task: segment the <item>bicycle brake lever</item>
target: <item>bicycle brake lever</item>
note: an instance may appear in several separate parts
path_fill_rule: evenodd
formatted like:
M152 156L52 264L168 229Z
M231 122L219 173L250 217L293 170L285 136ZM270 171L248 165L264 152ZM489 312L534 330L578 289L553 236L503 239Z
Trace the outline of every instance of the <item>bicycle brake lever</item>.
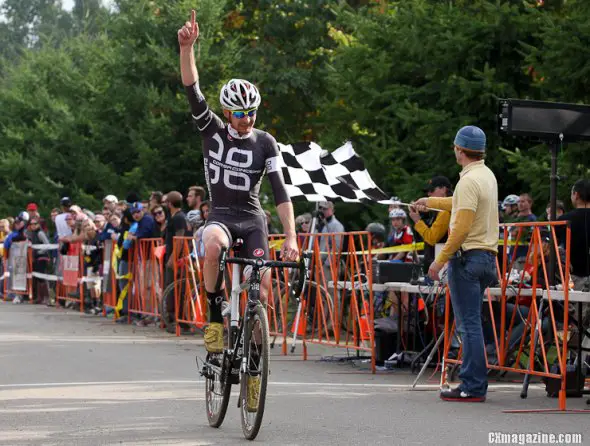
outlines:
M309 262L311 258L312 254L311 252L304 252L300 260L299 270L300 276L297 285L293 290L294 297L298 300L302 292L306 282L309 280L309 272L310 274L309 266Z

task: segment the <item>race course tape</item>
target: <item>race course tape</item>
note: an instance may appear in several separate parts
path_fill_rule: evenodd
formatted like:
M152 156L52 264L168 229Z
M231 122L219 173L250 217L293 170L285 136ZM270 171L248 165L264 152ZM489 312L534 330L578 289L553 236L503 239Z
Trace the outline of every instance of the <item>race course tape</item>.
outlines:
M383 248L373 249L370 252L372 254L387 254L405 252L421 251L424 250L424 242L417 243L407 244L402 245ZM278 239L270 242L269 247L271 250L278 249L281 247L285 240L286 239ZM357 251L354 253L358 255L363 254L368 254L370 251ZM516 246L516 241L508 241L507 246ZM499 247L504 245L504 240L499 240L498 243ZM330 254L327 252L320 252L320 254ZM528 245L520 243L521 246L526 246ZM347 254L345 251L341 254Z

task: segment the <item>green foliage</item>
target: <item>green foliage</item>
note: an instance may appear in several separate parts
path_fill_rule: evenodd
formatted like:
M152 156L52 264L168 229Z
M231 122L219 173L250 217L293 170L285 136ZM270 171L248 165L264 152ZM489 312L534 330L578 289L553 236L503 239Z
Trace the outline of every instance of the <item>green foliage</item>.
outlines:
M252 80L260 87L264 103L258 116L258 126L274 134L280 143L314 140L330 151L351 139L380 188L407 201L418 197L427 178L442 173L457 181L459 169L450 150L455 133L462 125L475 124L487 131L488 161L499 179L501 196L530 190L541 213L549 197L549 148L530 141L500 137L496 131L497 100L507 97L590 103L590 45L589 2L582 0L550 2L539 8L534 0L419 0L389 1L381 0L187 1L118 0L113 11L101 7L99 0L78 0L71 14L60 9L58 0L6 0L1 9L6 20L0 24L0 184L4 191L0 213L18 212L27 200L37 200L47 211L66 193L85 206L96 206L107 192L122 196L133 190L144 195L151 190L184 190L192 184L204 184L200 138L194 132L179 72L176 30L189 18L191 8L196 8L201 34L196 50L201 87L214 110L220 85L233 76ZM560 199L568 200L570 186L578 177L588 175L589 156L587 144L573 144L560 151ZM351 229L363 228L369 220L386 219L383 205L338 205L338 216ZM272 208L271 189L265 183L262 193L266 207ZM310 203L297 203L297 211L310 210Z

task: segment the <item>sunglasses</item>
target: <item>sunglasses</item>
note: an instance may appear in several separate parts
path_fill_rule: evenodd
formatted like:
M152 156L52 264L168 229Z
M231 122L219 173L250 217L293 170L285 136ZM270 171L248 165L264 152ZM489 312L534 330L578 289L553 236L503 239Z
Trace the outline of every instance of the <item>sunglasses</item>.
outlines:
M162 211L158 211L153 213L154 216L162 215L165 213Z
M239 111L231 111L232 116L233 116L238 119L242 119L243 118L247 115L249 117L253 117L257 114L257 109L249 109L251 110Z
M305 221L303 221L302 224L309 224L312 222L308 220Z

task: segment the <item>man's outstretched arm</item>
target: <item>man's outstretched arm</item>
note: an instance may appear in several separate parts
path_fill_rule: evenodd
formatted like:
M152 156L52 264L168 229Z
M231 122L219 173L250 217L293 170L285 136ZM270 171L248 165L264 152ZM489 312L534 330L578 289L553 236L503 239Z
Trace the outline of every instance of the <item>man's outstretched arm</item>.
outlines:
M182 81L185 87L198 83L198 73L195 62L193 46L199 35L199 26L196 20L196 14L195 10L192 10L191 15L191 20L186 22L182 28L178 30L178 38L180 49L180 60Z

